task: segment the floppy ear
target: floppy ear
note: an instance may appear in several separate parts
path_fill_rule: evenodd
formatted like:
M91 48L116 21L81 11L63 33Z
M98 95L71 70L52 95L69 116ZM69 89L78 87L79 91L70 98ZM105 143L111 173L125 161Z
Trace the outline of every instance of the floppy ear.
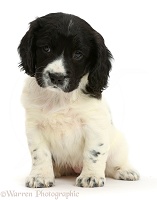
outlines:
M30 27L28 31L26 33L22 39L20 44L18 48L18 51L21 59L21 63L20 63L19 67L27 73L25 74L31 75L29 76L34 76L35 74L35 42L35 30L37 29L38 25L37 21L39 20L37 18L36 20L30 23Z
M88 80L88 84L86 88L86 89L92 96L97 98L101 98L101 94L102 92L107 86L109 75L109 73L111 69L111 61L110 63L111 58L113 58L111 53L107 48L104 43L104 39L103 38L100 34L95 31L96 50L94 50L98 52L94 53L96 57L96 61L95 64L89 72Z

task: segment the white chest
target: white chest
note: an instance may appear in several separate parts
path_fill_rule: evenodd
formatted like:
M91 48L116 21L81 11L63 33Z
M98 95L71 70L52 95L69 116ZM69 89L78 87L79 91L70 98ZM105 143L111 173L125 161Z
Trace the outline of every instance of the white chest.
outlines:
M75 167L75 163L81 163L82 161L82 157L84 146L84 132L83 130L84 122L79 114L73 110L69 109L68 109L63 112L50 113L46 114L41 122L42 134L43 132L44 137L46 137L47 142L50 147L51 152L55 160L59 163L61 163L60 162L69 164Z

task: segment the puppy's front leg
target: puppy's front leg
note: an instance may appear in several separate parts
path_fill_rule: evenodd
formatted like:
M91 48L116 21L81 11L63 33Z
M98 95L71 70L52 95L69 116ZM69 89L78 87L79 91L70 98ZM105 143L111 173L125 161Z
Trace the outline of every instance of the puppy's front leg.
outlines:
M101 187L104 185L105 179L105 175L106 161L108 156L109 144L109 140L106 132L106 136L105 134L105 130L100 128L101 127L89 127L89 126L85 128L85 144L83 156L83 168L81 173L79 177L77 177L76 181L76 185L82 187Z
M30 174L27 178L25 183L27 187L38 188L48 187L52 187L54 184L54 175L52 162L51 153L48 148L48 145L45 139L42 134L42 131L37 127L33 127L29 125L31 124L26 124L26 130L29 148L31 153L32 159L32 169Z

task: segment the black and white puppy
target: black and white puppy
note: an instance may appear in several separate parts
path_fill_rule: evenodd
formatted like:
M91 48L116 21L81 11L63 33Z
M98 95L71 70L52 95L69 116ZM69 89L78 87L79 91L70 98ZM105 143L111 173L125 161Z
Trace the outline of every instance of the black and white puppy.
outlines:
M112 55L105 45L103 37L90 26L87 22L76 16L62 13L52 13L37 19L30 23L30 28L22 39L18 49L21 59L20 67L29 75L22 93L22 100L26 113L26 131L28 143L32 158L32 170L26 181L26 187L50 187L54 185L54 178L64 175L78 174L76 181L76 185L82 187L100 187L104 185L105 179L105 175L116 179L127 180L138 180L140 175L133 169L128 162L128 157L127 146L125 140L119 131L114 127L106 102L101 99L102 92L107 86L108 79L111 68L111 61Z

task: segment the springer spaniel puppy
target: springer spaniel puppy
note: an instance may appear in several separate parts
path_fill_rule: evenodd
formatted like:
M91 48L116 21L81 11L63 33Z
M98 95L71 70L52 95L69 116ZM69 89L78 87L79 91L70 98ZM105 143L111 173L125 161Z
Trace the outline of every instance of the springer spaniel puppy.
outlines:
M28 143L32 158L32 170L26 180L26 186L31 188L50 187L54 186L55 178L60 176L77 174L76 185L82 187L103 187L105 180L105 176L116 179L133 181L139 179L138 173L132 168L128 162L128 155L127 146L125 140L119 131L114 127L107 104L102 98L102 92L107 86L108 79L111 68L111 63L112 55L105 45L103 37L96 31L85 21L77 16L61 13L53 13L36 19L30 23L30 27L22 39L18 49L21 60L20 67L29 75L22 93L22 102L26 112L26 131Z

